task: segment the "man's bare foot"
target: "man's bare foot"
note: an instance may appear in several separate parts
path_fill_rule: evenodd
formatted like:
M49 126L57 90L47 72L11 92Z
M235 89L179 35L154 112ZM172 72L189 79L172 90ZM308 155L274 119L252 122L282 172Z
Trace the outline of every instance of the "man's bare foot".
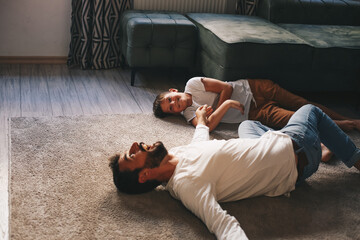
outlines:
M358 120L336 120L334 121L342 130L347 132L352 130L357 129L356 125L356 121L358 121ZM358 128L359 127L358 129L360 132L360 121L359 119L358 126L359 124Z
M356 128L359 132L360 130L360 121L358 118L357 120L353 120L355 126L355 130Z
M360 172L360 160L359 160L354 164L354 168L355 166Z
M321 143L322 153L321 161L324 162L328 162L331 158L333 155L333 154L325 145Z

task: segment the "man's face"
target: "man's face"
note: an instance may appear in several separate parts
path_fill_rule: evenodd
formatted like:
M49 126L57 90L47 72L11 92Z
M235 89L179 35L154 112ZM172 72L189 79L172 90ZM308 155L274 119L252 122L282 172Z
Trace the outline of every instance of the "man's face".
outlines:
M119 165L119 171L133 171L138 168L142 169L143 168L153 168L159 166L163 158L167 155L167 151L162 142L157 142L152 145L147 145L141 142L141 143L134 142L130 148L130 150L121 156L118 161Z
M187 101L186 94L181 92L174 91L166 94L165 95L160 105L163 112L168 113L174 114L179 113L183 111L187 108Z

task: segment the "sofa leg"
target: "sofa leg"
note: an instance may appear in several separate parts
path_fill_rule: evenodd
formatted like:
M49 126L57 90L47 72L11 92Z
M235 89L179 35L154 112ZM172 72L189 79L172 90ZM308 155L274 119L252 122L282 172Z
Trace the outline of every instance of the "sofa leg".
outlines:
M135 77L136 71L137 70L133 69L131 71L131 86L134 86Z
M120 65L122 69L125 69L125 60L126 62L124 55L121 54L120 61Z

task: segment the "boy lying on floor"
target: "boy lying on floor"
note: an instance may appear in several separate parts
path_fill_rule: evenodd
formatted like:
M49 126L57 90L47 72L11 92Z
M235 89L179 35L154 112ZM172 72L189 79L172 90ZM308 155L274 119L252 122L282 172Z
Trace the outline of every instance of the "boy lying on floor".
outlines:
M227 123L240 123L245 120L254 120L259 121L263 124L275 129L279 129L285 126L296 110L307 104L312 104L318 107L326 113L342 130L347 131L355 129L360 130L360 120L356 120L345 117L322 105L311 102L284 89L270 80L264 79L245 79L232 82L225 82L211 78L199 77L194 77L187 82L184 92L180 92L176 89L172 88L158 95L155 100L153 106L153 110L156 117L162 118L169 114L181 114L185 117L186 121L196 126L198 120L195 114L196 109L205 104L211 107L207 109L207 125L211 131L215 129L220 122ZM326 162L331 159L332 153L323 145L322 161Z

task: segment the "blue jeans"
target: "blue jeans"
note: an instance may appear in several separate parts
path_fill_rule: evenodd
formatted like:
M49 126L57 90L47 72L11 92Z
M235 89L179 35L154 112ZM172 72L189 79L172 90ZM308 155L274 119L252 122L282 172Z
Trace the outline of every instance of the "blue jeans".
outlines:
M291 137L293 141L295 141L300 148L299 151L304 151L308 160L308 164L304 169L303 175L298 179L298 183L311 176L318 169L322 154L320 142L322 143L332 151L338 158L342 160L347 167L352 167L360 158L360 149L356 147L350 138L319 108L310 104L308 104L300 108L290 119L287 125L279 131ZM259 122L247 120L241 123L238 130L239 136L241 138L258 138L266 132L273 129L263 125Z

